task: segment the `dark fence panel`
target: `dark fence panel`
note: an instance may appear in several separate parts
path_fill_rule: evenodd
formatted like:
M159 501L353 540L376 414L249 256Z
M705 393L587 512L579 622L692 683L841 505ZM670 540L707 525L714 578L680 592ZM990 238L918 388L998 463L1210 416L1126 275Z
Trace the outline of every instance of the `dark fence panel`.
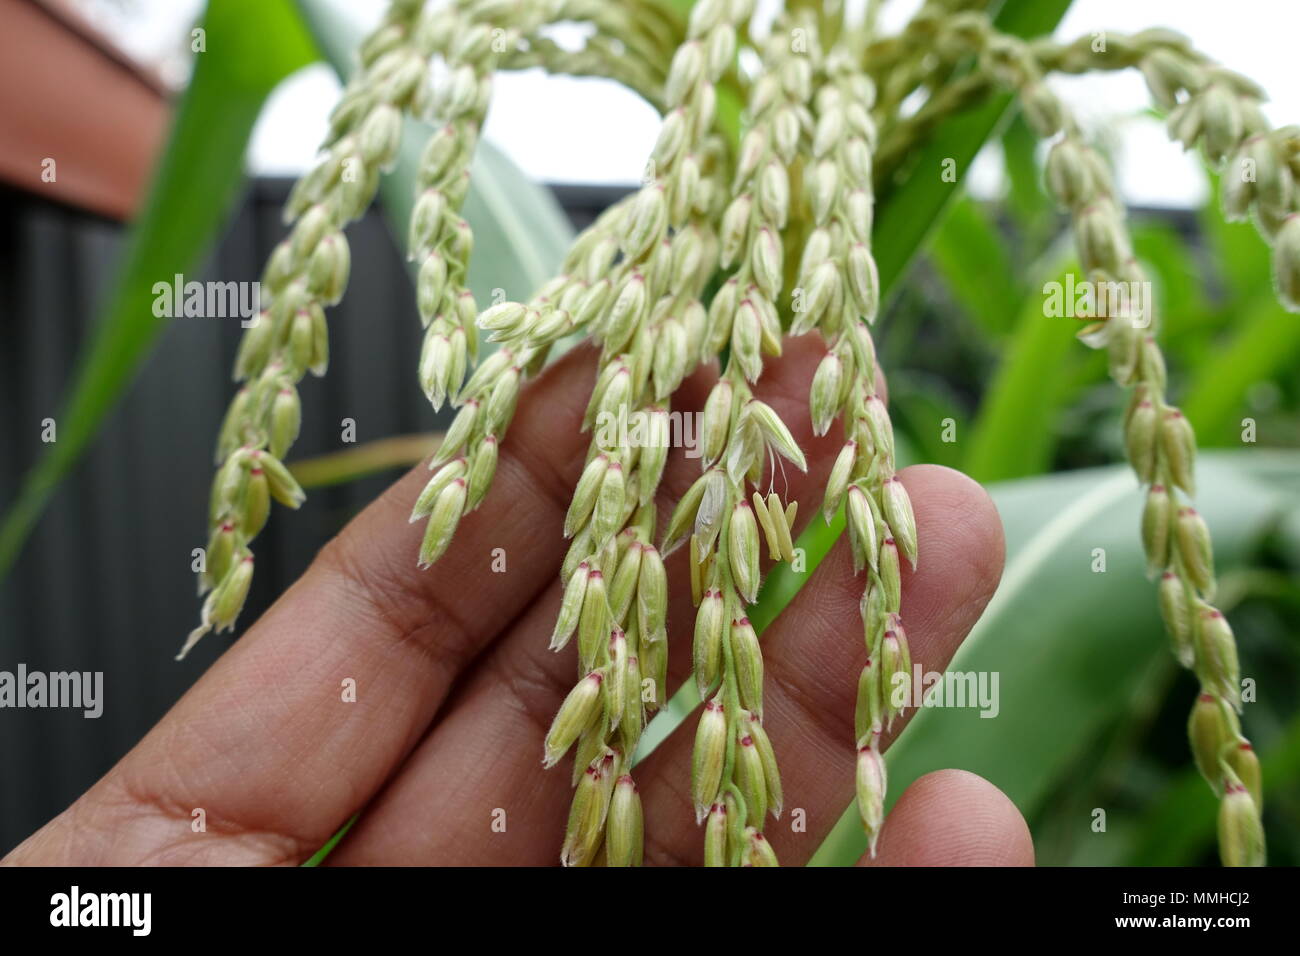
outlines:
M0 853L6 852L67 805L126 752L230 643L231 635L208 635L185 663L171 660L198 613L190 551L205 544L204 510L212 469L213 440L232 390L230 370L241 330L237 318L178 318L171 321L139 378L73 475L60 488L12 572L0 587L0 671L103 671L104 709L96 720L69 710L0 709ZM12 192L0 193L0 394L0 509L12 502L22 476L43 451L41 421L58 416L79 347L90 335L122 247L122 228ZM294 458L340 450L343 418L355 419L357 442L441 427L415 382L420 330L405 264L376 209L350 228L354 263L347 296L330 314L332 364L327 378L302 383L303 429ZM241 625L249 624L307 565L320 546L393 479L387 475L313 492L297 514L278 507L257 543L258 573ZM285 233L279 215L289 184L285 180L256 180L207 269L188 280L255 281L270 249ZM620 190L560 188L556 192L577 227L587 224Z

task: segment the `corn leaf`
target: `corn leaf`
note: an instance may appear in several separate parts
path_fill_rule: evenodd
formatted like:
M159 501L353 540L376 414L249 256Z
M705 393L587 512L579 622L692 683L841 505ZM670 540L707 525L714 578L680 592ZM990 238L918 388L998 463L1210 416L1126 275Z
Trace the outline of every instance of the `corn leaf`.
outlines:
M1009 118L1013 96L998 92L977 108L949 120L932 139L918 147L909 163L910 172L905 179L881 188L873 231L879 238L874 247L882 290L890 297L932 230L941 222L941 214L959 194L966 175L978 152ZM995 26L1004 32L1025 38L1053 33L1072 0L1036 0L1032 3L1014 2L1004 4L995 16ZM940 175L949 162L955 164L956 181L946 183Z
M887 755L892 800L915 779L932 770L954 767L979 773L1001 789L1032 819L1073 759L1138 692L1157 657L1169 653L1156 608L1155 588L1144 576L1144 557L1135 531L1143 498L1126 466L1113 466L1006 483L990 489L1006 527L1008 560L998 592L950 665L950 671L998 676L997 717L985 720L977 708L922 707ZM1198 505L1214 533L1217 567L1225 571L1248 564L1260 539L1295 502L1285 477L1300 470L1300 453L1259 451L1206 453L1198 462ZM813 861L815 865L846 865L856 860L866 847L854 807L849 807ZM1097 548L1104 549L1105 573L1093 572ZM1243 673L1252 673L1252 659L1243 656Z
M153 315L154 282L198 268L230 213L243 181L243 160L250 133L269 93L287 75L316 58L314 48L289 0L227 0L209 5L202 20L207 52L196 55L193 76L176 110L168 142L157 167L145 206L133 227L115 284L93 337L79 357L68 398L58 418L58 436L25 479L0 528L0 578L10 569L58 483L72 469L128 386L168 319Z
M1043 296L1031 293L1022 304L1014 335L990 387L985 394L969 439L963 469L978 481L1000 481L1049 471L1055 442L1054 426L1066 397L1064 385L1072 380L1063 373L1085 354L1071 333L1076 322L1071 319L1045 316ZM1063 284L1070 269L1057 273L1054 280Z
M1195 428L1201 445L1239 445L1242 440L1243 419L1247 416L1247 394L1255 383L1270 381L1293 367L1300 356L1300 323L1276 301L1269 286L1234 317L1233 331L1226 341L1215 343L1212 353L1197 369L1183 402L1183 410Z
M992 341L999 341L1011 331L1025 292L1013 269L1006 243L991 216L971 198L963 197L952 205L931 243L929 257L954 299Z

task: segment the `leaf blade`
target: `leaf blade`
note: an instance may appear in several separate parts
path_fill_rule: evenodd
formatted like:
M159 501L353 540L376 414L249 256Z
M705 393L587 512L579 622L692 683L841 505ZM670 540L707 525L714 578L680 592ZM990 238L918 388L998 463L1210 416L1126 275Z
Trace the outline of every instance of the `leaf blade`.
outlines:
M311 44L288 0L225 0L209 5L202 22L206 44L215 52L198 54L191 82L181 98L142 213L132 228L115 284L92 339L79 355L68 396L58 418L59 437L29 471L0 528L0 579L9 571L60 481L71 471L111 410L116 406L167 321L153 311L153 284L193 270L202 260L226 218L243 178L243 158L252 129L268 94L281 79L313 59Z
M887 755L893 799L920 774L954 766L980 774L1004 791L1026 816L1033 816L1079 749L1132 697L1152 661L1168 652L1157 613L1154 589L1143 575L1144 560L1135 530L1142 499L1125 465L1012 482L990 488L1007 530L1008 562L999 590L949 666L950 671L1000 674L999 720L983 720L971 709L921 708ZM1260 535L1275 519L1288 498L1269 478L1269 468L1300 468L1300 453L1211 452L1200 457L1201 509L1215 534L1217 559L1223 571L1246 564ZM814 858L813 865L848 865L866 848L854 807L849 807ZM1106 549L1106 574L1088 573L1094 547Z

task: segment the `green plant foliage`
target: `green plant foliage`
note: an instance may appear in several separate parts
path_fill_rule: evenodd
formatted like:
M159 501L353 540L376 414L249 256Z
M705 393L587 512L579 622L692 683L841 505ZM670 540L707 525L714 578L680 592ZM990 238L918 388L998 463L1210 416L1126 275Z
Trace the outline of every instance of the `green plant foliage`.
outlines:
M999 673L1000 711L994 719L981 718L977 709L921 708L887 755L894 798L912 781L932 769L954 767L969 770L993 780L1031 820L1081 752L1136 695L1153 693L1148 681L1154 665L1169 655L1143 572L1145 560L1133 529L1141 503L1132 477L1125 468L1113 467L1022 480L990 487L1006 530L1008 561L998 592L950 665L950 671ZM1220 452L1201 458L1202 509L1215 534L1222 569L1248 566L1263 536L1297 503L1281 480L1288 471L1300 472L1300 455L1293 453ZM867 847L855 811L850 807L812 863L838 866L856 860ZM1216 801L1198 779L1205 801L1196 801L1202 845L1212 840ZM1105 549L1105 572L1093 572L1096 548Z
M198 268L228 216L243 181L243 159L249 137L268 95L284 77L315 59L314 48L290 0L224 0L209 7L202 20L207 51L196 55L193 75L178 106L168 141L157 167L146 203L132 230L114 288L95 332L79 359L65 407L58 416L59 437L26 478L17 500L10 505L0 528L0 577L12 564L58 483L73 467L123 393L168 320L153 315L154 282Z
M1070 400L1068 371L1086 358L1073 339L1073 319L1045 316L1042 295L1036 291L1022 298L1015 322L1015 330L1005 350L1005 356L980 405L979 414L970 432L963 468L978 481L998 481L1040 473L1050 468L1060 411ZM1062 283L1073 267L1053 273L1052 281Z

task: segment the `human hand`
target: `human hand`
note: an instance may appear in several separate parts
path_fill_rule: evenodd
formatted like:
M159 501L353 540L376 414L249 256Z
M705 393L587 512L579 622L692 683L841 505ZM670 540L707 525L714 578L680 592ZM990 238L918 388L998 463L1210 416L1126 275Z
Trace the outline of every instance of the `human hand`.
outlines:
M428 473L421 466L400 480L327 546L304 576L231 647L138 745L71 807L14 850L3 862L28 865L298 864L310 857L356 812L362 816L329 858L329 864L531 865L556 863L570 797L568 765L542 771L542 738L576 674L572 655L546 649L561 595L562 522L588 443L579 426L593 374L593 353L583 348L563 358L525 391L502 451L495 484L482 508L463 521L450 551L431 571L419 571L415 561L423 526L406 520ZM787 819L769 822L766 835L785 865L805 863L853 797L855 676L863 665L859 597L846 540L837 544L788 608L762 637L767 679L764 722L780 760L788 805L806 812L806 832L794 832ZM901 472L915 510L922 559L916 573L903 572L903 598L914 659L927 671L943 669L990 599L1000 576L1004 549L1000 521L988 496L973 481L950 469L918 465ZM975 775L942 770L919 780L900 797L883 830L875 864L1032 864L1029 830L1008 797ZM688 720L637 768L645 812L648 865L698 865L702 858L702 829L694 825L689 776L694 720ZM770 366L756 393L776 408L808 455L808 475L789 470L789 498L800 498L805 521L814 514L838 441L811 438L804 401L821 348L811 336L788 341L785 358ZM689 673L693 611L683 553L669 557L670 693ZM666 470L662 508L675 501L698 472L699 461L677 457ZM716 373L705 369L686 382L674 407L698 410ZM506 571L493 572L494 549L504 549ZM206 829L196 833L194 811L202 809ZM344 700L347 681L355 682L355 702Z

